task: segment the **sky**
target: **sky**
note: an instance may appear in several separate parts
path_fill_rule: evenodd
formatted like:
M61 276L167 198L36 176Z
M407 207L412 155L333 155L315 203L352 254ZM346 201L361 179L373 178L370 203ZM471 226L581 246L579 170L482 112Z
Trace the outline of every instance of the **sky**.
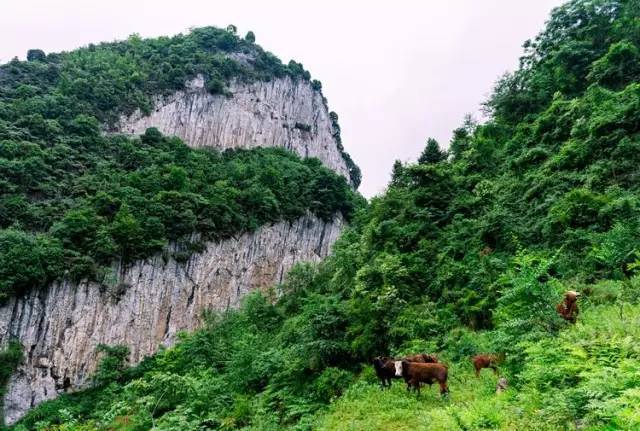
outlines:
M482 121L481 107L499 76L517 67L524 41L534 37L542 28L552 8L563 4L562 0L322 0L172 0L0 0L0 62L4 63L16 56L24 60L27 49L38 48L50 52L68 50L94 42L120 40L134 33L149 37L187 32L190 27L237 25L240 36L252 29L258 43L287 63L291 59L301 62L322 84L330 109L338 112L344 146L364 172L360 192L369 197L382 192L388 182L394 160L415 161L430 136L446 148L453 132L468 112Z

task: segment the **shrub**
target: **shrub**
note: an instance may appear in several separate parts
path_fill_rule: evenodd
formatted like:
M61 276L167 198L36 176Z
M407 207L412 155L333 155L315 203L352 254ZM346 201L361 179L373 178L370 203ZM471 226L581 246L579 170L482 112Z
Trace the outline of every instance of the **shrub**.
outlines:
M127 346L110 346L102 344L99 344L96 349L97 352L103 354L94 377L95 386L104 386L114 382L120 382L124 375L130 350Z

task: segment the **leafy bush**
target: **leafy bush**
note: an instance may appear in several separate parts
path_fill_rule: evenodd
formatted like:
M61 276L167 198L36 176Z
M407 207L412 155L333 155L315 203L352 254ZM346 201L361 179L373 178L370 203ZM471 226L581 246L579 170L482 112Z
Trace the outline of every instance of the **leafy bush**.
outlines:
M103 386L113 382L118 382L123 378L127 363L130 350L127 346L108 346L103 344L99 344L96 349L97 352L103 354L94 377L94 381L97 386Z

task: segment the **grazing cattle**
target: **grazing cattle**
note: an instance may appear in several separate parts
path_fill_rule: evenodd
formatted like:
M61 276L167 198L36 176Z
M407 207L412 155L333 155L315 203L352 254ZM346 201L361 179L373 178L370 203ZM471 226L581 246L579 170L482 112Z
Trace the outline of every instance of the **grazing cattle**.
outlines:
M373 359L372 364L377 376L380 380L381 386L383 389L391 386L391 380L400 378L400 376L396 376L395 369L394 361L392 358L384 357L377 357Z
M401 375L396 375L395 368L395 362L399 360L402 361L421 363L438 363L438 358L434 355L421 353L397 359L386 357L376 357L371 361L377 376L380 380L382 388L389 387L391 386L391 380L401 378Z
M395 361L396 376L402 376L409 386L416 389L418 396L420 395L420 384L423 383L431 384L436 381L439 383L441 396L449 393L447 384L448 370L445 365L438 363L420 363L403 361Z
M575 323L579 311L578 308L577 301L580 295L580 293L573 291L567 291L565 294L564 300L556 306L556 310L561 317L571 323Z
M481 354L473 357L472 361L475 371L476 377L479 377L481 369L486 368L491 368L494 372L494 374L498 375L497 362L498 364L498 356L491 354Z

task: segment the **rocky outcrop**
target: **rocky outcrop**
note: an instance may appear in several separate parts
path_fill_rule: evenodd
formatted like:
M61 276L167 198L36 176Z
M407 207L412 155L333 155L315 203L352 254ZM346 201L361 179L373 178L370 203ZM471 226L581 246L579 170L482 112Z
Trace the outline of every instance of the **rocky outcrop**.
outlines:
M151 113L146 116L139 111L128 117L122 117L117 127L118 131L129 134L140 134L150 127L156 127L164 134L177 136L193 147L213 147L223 150L229 148L284 147L304 157L317 157L326 166L349 179L349 170L333 135L333 127L326 105L320 92L313 89L309 82L301 79L295 80L288 77L250 83L234 81L229 86L230 96L208 94L204 80L201 76L188 83L184 89L166 97L158 97Z
M25 358L10 380L4 402L6 422L13 423L33 406L64 391L84 387L97 366L96 347L99 343L128 345L131 350L130 362L134 364L156 351L160 345L171 345L175 340L177 331L198 329L202 322L201 313L206 309L221 310L237 306L243 295L254 289L262 289L281 282L292 265L299 261L317 261L326 256L343 227L342 218L337 216L332 222L325 222L309 215L292 222L283 222L263 227L234 239L208 243L205 250L182 263L159 255L126 268L117 268L117 281L110 289L94 283L75 284L68 282L55 283L47 289L33 290L22 297L11 299L0 308L0 346L12 338L18 338L24 346Z
M208 244L204 252L193 255L184 263L168 257L175 249L125 268L114 268L115 280L109 288L95 283L58 282L45 289L33 290L0 306L0 347L14 337L24 345L25 359L10 379L4 399L4 415L7 423L13 423L32 407L63 392L85 387L97 366L96 346L101 343L110 345L125 344L131 349L130 361L133 365L156 351L160 345L172 345L178 331L197 329L201 324L203 310L221 310L237 306L242 296L254 289L264 289L282 281L293 264L299 261L317 261L326 256L342 229L343 221L339 215L330 223L308 215L296 221L265 226L237 238ZM177 136L193 147L212 147L221 150L233 148L284 147L304 157L317 157L324 165L350 180L348 166L336 137L338 132L331 119L323 96L306 80L287 77L249 83L232 80L227 87L228 95L212 95L206 89L204 77L200 76L186 84L183 90L155 99L153 111L146 115L139 111L121 119L112 132L141 135L148 127L156 127L164 134ZM254 58L250 56L233 58L250 68Z

